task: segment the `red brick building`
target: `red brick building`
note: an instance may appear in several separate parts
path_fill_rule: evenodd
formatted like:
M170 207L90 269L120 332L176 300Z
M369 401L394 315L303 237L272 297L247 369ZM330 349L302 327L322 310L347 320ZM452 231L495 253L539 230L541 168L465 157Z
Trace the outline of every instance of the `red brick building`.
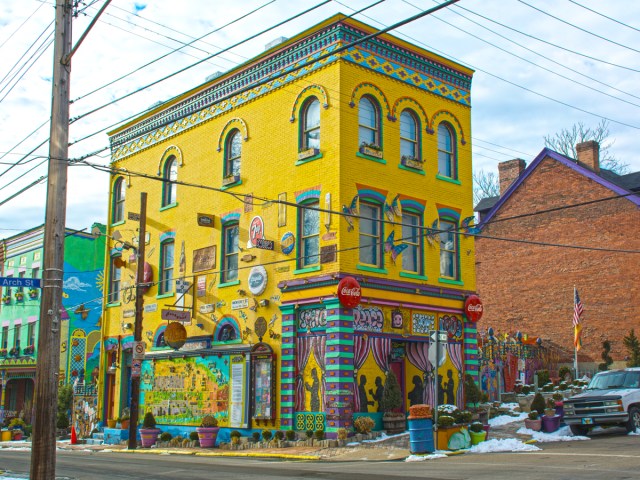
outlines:
M580 371L595 370L601 361L602 341L609 340L612 345L611 355L618 366L623 366L626 354L622 339L632 327L640 335L640 253L640 238L640 172L621 176L599 167L599 145L591 140L577 145L578 162L546 148L526 167L523 159L510 160L499 165L501 196L482 200L475 209L480 215L481 236L476 239L477 289L486 307L478 331L492 327L496 332L507 333L523 332L550 341L569 352L573 353L573 291L577 288L584 306L582 348L579 354ZM567 248L568 245L589 248ZM521 243L501 239L526 241Z

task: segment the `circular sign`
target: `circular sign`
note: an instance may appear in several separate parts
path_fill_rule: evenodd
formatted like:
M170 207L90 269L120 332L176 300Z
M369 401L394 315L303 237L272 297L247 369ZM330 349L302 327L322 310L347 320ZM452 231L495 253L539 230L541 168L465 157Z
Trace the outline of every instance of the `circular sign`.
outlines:
M165 343L175 350L179 349L185 344L187 336L186 327L185 329L184 325L178 322L170 322L167 326L164 332L164 337Z
M295 246L295 235L291 232L286 232L281 239L281 250L283 254L288 255L292 252Z
M483 305L481 299L476 295L469 295L465 301L464 310L466 315L469 320L473 322L477 322L482 317L483 311Z
M254 330L257 336L259 337L260 341L262 341L262 336L263 338L266 333L267 329L267 323L265 318L261 316L256 319L255 322L254 326Z
M260 295L265 291L267 283L267 273L264 267L259 265L252 268L250 271L248 279L248 284L250 292L254 295Z
M350 276L348 276L339 281L337 294L339 301L344 307L353 308L360 304L361 298L361 289L360 285L356 279Z
M255 216L251 221L249 229L249 238L251 243L255 246L258 239L264 239L264 224L263 219L259 216Z

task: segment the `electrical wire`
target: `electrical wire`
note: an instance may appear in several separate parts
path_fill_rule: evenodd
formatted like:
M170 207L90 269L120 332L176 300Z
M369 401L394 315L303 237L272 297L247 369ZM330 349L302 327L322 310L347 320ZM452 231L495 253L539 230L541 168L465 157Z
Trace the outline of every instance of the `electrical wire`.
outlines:
M603 14L603 13L599 12L579 3L573 0L568 0L569 2L574 4L595 14L612 21L618 24L626 27L635 31L640 32L640 29L636 28L616 19Z
M0 45L0 49L1 48L25 25L38 11L45 3L43 1L35 10L35 11L30 14L16 29L16 30L11 33Z

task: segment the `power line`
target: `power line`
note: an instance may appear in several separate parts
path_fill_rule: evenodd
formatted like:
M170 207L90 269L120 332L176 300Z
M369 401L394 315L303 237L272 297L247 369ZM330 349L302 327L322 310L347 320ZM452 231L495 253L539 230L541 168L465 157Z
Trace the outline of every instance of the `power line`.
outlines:
M574 4L595 14L612 21L626 27L635 31L640 32L640 29L636 28L616 19L603 14L603 13L599 12L577 2L573 0L567 0L570 2Z
M45 3L41 1L41 4L36 8L34 12L31 13L16 29L16 30L9 35L6 40L5 40L0 44L0 48L1 48L25 25L38 11Z

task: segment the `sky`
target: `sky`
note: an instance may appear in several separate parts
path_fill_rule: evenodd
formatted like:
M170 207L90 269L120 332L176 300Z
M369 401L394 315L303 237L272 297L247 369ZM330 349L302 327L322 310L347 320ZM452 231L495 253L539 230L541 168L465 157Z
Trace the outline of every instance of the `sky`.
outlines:
M640 37L640 2L588 0L463 0L390 33L474 69L471 92L472 106L472 146L474 171L497 172L497 163L518 157L530 162L544 147L544 138L580 123L593 128L606 119L613 144L608 150L634 172L640 170L640 157L634 143L640 127ZM373 4L378 0L330 0L310 12L286 23L289 18L321 3L325 0L187 0L181 3L169 0L113 0L83 41L72 60L71 81L71 118L70 141L69 157L104 165L110 164L107 131L159 101L166 100L203 83L210 74L227 71L261 53L267 43L279 37L291 37L338 12L349 14ZM31 185L47 173L47 162L53 53L53 0L1 0L0 5L0 223L0 239L44 223L46 183ZM108 174L87 166L73 165L68 170L66 223L69 228L89 230L94 222L106 223L108 200ZM434 0L384 0L354 17L380 29L437 5ZM83 9L73 21L74 45L104 2L100 0L85 0ZM278 24L267 32L193 67L188 66ZM182 69L181 73L147 88L141 88ZM127 98L112 102L129 93Z

